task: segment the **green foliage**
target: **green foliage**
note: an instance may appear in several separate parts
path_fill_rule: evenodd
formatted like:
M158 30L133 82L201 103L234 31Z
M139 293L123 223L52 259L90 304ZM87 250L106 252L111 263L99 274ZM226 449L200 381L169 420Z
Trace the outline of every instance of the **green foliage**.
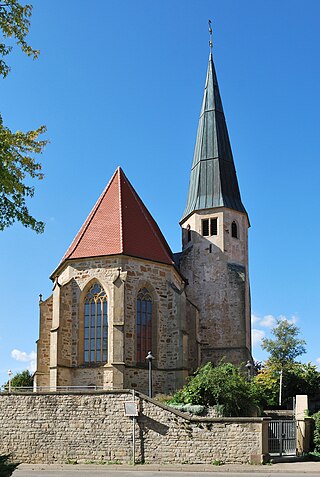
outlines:
M261 368L258 374L254 377L252 381L252 385L255 390L255 394L258 398L260 406L263 408L271 406L277 406L279 399L279 384L280 374L278 369L274 365L270 364Z
M286 365L283 369L283 386L282 390L283 402L285 404L293 397L298 394L306 394L310 397L320 394L320 373L317 369L317 366L311 363L302 363L294 362ZM261 407L277 406L279 400L280 372L278 366L267 360L261 370L253 380L253 385L256 389L256 396L258 397Z
M276 326L272 329L272 333L275 339L270 339L266 338L262 340L262 348L271 354L268 361L280 369L294 362L295 358L306 352L305 346L306 342L298 337L300 332L299 328L294 324L287 321L278 319Z
M320 454L320 411L312 415L312 419L313 417L315 427L314 428L313 439L314 453L319 454Z
M34 196L34 187L28 184L28 179L42 179L41 165L35 160L34 155L41 154L48 141L44 140L38 140L39 135L43 134L46 130L45 126L41 126L35 130L24 132L19 131L13 132L4 124L0 113L0 231L17 221L40 234L44 229L44 223L37 220L30 214L26 205L26 199ZM38 57L39 51L34 49L27 43L26 38L29 31L32 6L28 5L22 6L18 0L2 0L0 7L0 31L5 39L12 38L25 54L34 58ZM4 78L8 75L10 68L4 59L11 51L13 47L0 42L0 75Z
M309 362L310 363L295 363L290 367L286 369L284 377L284 387L285 391L288 396L294 396L297 394L306 394L311 398L316 395L320 394L320 373L317 368L317 366Z
M305 341L299 337L300 330L296 325L287 321L279 319L272 331L274 339L264 339L262 342L262 348L269 352L269 358L262 366L253 380L253 386L255 387L259 402L262 407L277 406L279 401L280 375L281 370L283 378L282 384L282 403L287 404L296 394L307 394L312 397L320 392L320 374L316 366L310 363L303 364L296 361L297 357L306 352L305 345Z
M234 416L249 415L256 404L256 400L251 388L250 382L248 383L239 369L229 363L220 363L216 368L209 362L200 368L194 376L190 378L186 385L173 396L172 402L186 404L210 406L218 405L223 406L224 416Z
M41 171L41 165L36 161L32 155L41 153L47 141L43 140L38 140L38 136L45 132L46 128L42 126L36 130L24 133L20 131L14 133L8 128L4 126L0 115L0 231L17 221L26 227L29 227L37 232L43 232L44 226L43 222L37 220L30 215L26 203L26 198L34 196L34 187L29 185L24 181L27 177L40 180L44 177Z
M0 29L4 38L13 38L15 42L21 49L24 53L36 59L39 55L39 51L34 49L27 43L26 38L28 34L30 25L30 19L32 12L32 6L28 5L22 6L18 0L2 0L0 8ZM4 78L8 75L10 68L7 64L4 59L12 50L12 46L1 42L0 45L0 75Z
M14 471L19 464L11 462L10 457L10 455L0 455L0 476L3 477L7 477L11 476Z
M29 370L25 370L21 372L16 374L15 375L11 380L11 387L12 389L16 388L27 387L33 387L33 378ZM9 383L7 382L4 389L8 390Z

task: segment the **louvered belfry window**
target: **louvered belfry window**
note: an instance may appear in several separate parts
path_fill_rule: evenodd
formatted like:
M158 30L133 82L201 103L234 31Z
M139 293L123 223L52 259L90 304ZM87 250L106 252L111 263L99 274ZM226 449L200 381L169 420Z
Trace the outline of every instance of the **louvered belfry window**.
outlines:
M202 222L202 236L209 236L218 235L218 219L216 218L213 218L209 219L203 219Z
M217 218L214 218L210 219L210 234L211 236L219 234L218 233L218 229L217 224L218 220Z
M206 219L202 220L202 235L205 236L209 236L209 219Z
M137 305L136 328L136 340L137 364L146 364L146 358L148 351L152 351L152 298L149 292L145 287L139 291L137 298Z
M87 294L85 299L84 308L84 363L103 363L107 362L108 346L108 304L106 294L100 284L94 283Z

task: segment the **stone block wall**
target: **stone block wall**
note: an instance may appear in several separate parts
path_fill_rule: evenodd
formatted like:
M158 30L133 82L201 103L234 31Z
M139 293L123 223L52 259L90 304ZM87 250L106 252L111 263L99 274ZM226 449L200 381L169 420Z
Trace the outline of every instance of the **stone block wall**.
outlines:
M0 454L11 453L16 461L30 463L64 463L74 459L79 462L92 461L116 461L127 464L132 458L132 418L124 416L124 401L132 401L132 394L128 391L110 392L106 391L81 394L0 394ZM226 463L238 463L261 462L267 451L263 437L267 421L262 418L191 418L177 411L169 409L140 394L137 400L140 411L136 426L136 459L140 461L162 463L211 463L214 459Z

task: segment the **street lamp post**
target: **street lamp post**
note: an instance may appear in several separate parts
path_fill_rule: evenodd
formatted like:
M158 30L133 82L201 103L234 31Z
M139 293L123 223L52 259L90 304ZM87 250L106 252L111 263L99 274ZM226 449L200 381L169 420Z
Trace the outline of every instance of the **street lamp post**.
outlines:
M8 373L9 378L8 385L8 390L10 394L11 392L11 378L13 374L11 370L9 368Z
M279 406L283 405L282 404L282 393L283 377L283 371L281 368L280 372L279 387Z
M252 365L251 361L248 360L245 366L247 370L247 378L249 382L251 379L251 373Z
M149 351L146 357L146 359L148 362L148 371L149 379L148 377L149 385L149 397L152 398L152 360L155 359L151 351Z

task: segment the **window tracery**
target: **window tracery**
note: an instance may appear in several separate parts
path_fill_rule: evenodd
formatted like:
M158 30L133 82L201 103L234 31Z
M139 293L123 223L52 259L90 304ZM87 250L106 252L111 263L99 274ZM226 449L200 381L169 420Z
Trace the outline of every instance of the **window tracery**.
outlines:
M146 359L147 354L152 348L152 298L150 293L146 288L142 288L139 292L137 296L137 303L136 326L136 341L137 363L142 364L146 363L145 357Z
M108 346L108 305L106 293L100 284L94 283L86 295L84 305L84 363L103 363L107 362Z

